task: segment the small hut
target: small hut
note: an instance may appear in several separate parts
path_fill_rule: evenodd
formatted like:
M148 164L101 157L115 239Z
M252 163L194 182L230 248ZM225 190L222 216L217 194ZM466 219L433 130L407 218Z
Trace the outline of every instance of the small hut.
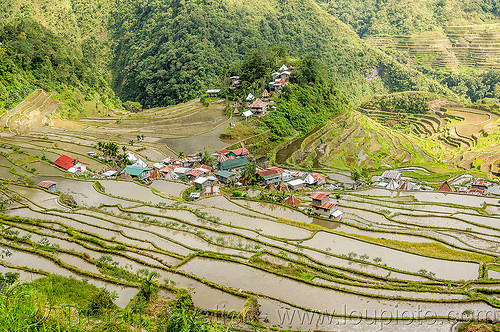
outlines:
M292 195L283 202L286 204L295 207L299 205L300 205L301 202L293 195Z
M277 190L276 186L272 183L270 184L268 184L265 188L270 191L277 191Z
M131 175L126 172L121 173L118 177L119 179L128 181L132 181L133 179Z
M268 89L264 89L263 93L262 94L262 99L268 99L269 97L269 92L266 90Z
M438 189L438 191L445 192L453 192L453 189L452 188L446 180Z

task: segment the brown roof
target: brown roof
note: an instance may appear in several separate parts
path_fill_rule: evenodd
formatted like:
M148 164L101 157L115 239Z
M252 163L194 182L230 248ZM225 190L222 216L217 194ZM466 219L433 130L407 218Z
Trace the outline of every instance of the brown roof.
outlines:
M253 103L248 106L251 108L263 108L268 105L268 103L263 101L259 99L256 99Z
M278 171L271 169L265 169L257 171L258 174L263 177L270 175L279 173Z
M57 183L58 182L48 181L42 181L37 185L39 186L46 189L50 188L52 185L56 185Z
M163 175L161 171L157 169L155 169L151 171L150 178L161 178Z
M447 181L446 181L439 187L438 191L447 192L453 192L453 190L450 185L449 185Z
M315 192L310 195L310 198L318 200L322 200L326 197L330 195L330 193L324 192Z
M269 98L269 94L267 90L268 89L265 89L262 94L262 98Z
M120 174L118 178L124 180L132 181L133 179L131 175L126 172L124 172Z
M293 195L292 195L284 201L284 203L295 207L299 205L301 202Z

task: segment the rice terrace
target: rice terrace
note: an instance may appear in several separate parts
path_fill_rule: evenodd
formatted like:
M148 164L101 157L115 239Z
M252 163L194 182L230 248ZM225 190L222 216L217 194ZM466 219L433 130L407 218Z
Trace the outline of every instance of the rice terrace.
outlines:
M500 9L496 1L254 0L187 1L169 0L59 0L50 2L7 0L0 3L0 329L7 331L105 331L190 332L269 331L352 332L389 331L485 332L500 331Z

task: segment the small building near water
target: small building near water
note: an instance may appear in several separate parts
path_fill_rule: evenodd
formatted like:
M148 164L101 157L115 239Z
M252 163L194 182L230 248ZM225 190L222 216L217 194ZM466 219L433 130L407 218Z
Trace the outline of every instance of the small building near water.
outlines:
M338 208L339 202L333 202L329 200L330 193L324 192L313 192L310 197L312 200L311 206L312 208L312 212L317 215L327 217L336 220L340 220L343 214Z
M130 175L132 179L143 180L148 179L150 176L152 168L147 168L131 166L127 166L122 170L120 174L126 173Z
M40 187L46 189L51 192L55 192L57 191L56 184L57 186L57 182L49 181L42 181L37 185Z

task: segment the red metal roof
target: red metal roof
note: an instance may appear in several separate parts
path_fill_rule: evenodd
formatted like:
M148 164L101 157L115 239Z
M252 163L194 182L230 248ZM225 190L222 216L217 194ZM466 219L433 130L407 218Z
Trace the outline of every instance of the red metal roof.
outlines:
M326 197L330 195L330 193L324 192L315 192L311 194L310 198L318 200L322 200Z
M75 161L75 165L77 163L88 165L88 164L77 159L70 157L66 155L62 155L53 163L56 165L66 170L67 170L74 166L73 161Z
M212 171L212 167L205 165L201 165L199 168L205 169L210 171L211 169Z
M263 101L259 99L256 99L253 103L248 106L251 108L263 108L268 105L268 103Z
M197 169L194 169L185 174L188 175L190 175L196 177L200 176L201 175L205 173L201 170Z
M318 181L326 178L326 175L321 174L317 173L311 173L310 176L311 174L311 178L312 176L314 180Z
M276 171L271 169L265 169L257 171L258 174L263 177L279 173L279 172Z
M57 183L58 182L48 181L40 181L42 182L38 183L38 187L39 185L40 187L48 189L49 188L53 185L56 185Z
M227 154L229 151L230 153L230 151L224 148L225 149L218 150L217 153L222 154Z
M247 155L249 154L249 150L245 149L247 148L241 147L243 148L239 148L234 150L229 151L231 152L237 156L243 155Z
M470 194L477 195L484 195L484 190L479 188L473 188L469 189L468 193Z
M274 170L279 173L284 173L285 171L281 168L273 166L274 167L269 167L268 169Z
M301 203L300 200L299 200L293 195L291 196L287 199L284 202L284 203L295 207L299 205Z
M473 180L471 183L472 186L481 186L488 187L489 183L487 181L479 180Z
M319 208L325 209L326 210L330 210L334 207L340 203L329 201L328 201L319 206Z

